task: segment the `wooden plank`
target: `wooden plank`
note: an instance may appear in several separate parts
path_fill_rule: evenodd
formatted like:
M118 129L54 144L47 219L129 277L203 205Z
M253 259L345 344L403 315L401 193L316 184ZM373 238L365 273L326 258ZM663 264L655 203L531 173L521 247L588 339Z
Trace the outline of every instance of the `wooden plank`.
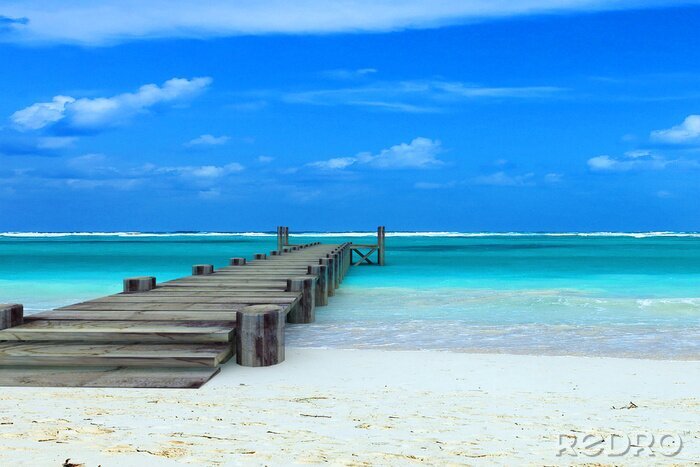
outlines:
M299 298L285 297L281 298L269 297L244 297L240 299L234 298L229 298L225 301L214 303L186 301L177 303L149 302L119 302L93 303L89 302L62 307L56 310L70 310L74 311L81 310L106 311L108 310L119 311L139 310L140 311L236 311L243 306L254 304L290 304L296 302Z
M97 367L37 367L28 369L12 367L0 368L0 386L5 387L75 387L98 388L163 388L196 389L201 387L219 372L221 368L149 368Z
M293 299L297 297L298 293L294 292L278 291L267 292L231 291L222 297L216 297L210 296L198 297L189 295L186 290L174 296L168 296L161 294L140 294L114 295L87 301L79 304L98 303L145 303L149 302L168 303L226 303L232 300L238 300L268 298Z
M235 320L235 310L219 311L156 311L112 310L91 310L87 311L55 310L40 313L26 317L24 321L30 321L34 319L77 320L142 321L226 321ZM235 307L241 310L245 305Z
M260 289L247 289L243 288L237 289L231 289L227 291L222 291L218 288L181 287L174 288L164 289L157 292L157 296L174 297L184 296L197 297L225 297L230 296L231 292L255 292ZM286 287L286 283L285 286L275 289L267 289L264 291L268 292L285 291Z
M72 321L37 319L7 330L0 331L0 341L57 341L80 342L130 342L191 343L230 342L233 338L235 326L235 321L230 321L226 324L190 322L118 321L94 321L88 320Z
M232 344L89 344L0 342L0 366L51 366L58 365L81 366L119 366L142 367L214 367L231 357L234 351Z

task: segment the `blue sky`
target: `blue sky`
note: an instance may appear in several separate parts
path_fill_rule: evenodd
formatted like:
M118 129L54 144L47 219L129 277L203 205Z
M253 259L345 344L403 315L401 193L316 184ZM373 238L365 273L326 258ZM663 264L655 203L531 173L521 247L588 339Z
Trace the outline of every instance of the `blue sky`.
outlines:
M700 39L700 2L547 0L438 2L338 1L331 10L324 2L208 2L208 9L186 0L162 9L162 2L61 2L0 0L0 231L71 231L270 230L280 223L307 230L371 229L382 223L395 230L562 231L700 230Z

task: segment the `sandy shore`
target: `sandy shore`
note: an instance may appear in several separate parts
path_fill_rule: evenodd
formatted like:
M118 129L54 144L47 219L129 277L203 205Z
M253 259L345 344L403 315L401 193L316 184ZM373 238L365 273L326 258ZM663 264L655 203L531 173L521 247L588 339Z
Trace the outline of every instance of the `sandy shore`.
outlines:
M456 464L646 464L654 462L686 464L700 458L700 362L569 357L461 354L441 352L288 349L287 362L274 368L248 369L229 363L218 377L200 390L128 390L3 388L0 393L0 465L59 465L68 458L90 466L181 465L285 465L290 463L355 465ZM645 432L655 435L656 458L633 456L634 447L624 457L611 457L609 447L596 457L584 455L595 451L580 449L587 433L608 440L611 433L638 435ZM682 450L675 458L662 456L676 448L657 446L663 434L682 437ZM576 458L569 449L563 457L556 454L576 439Z

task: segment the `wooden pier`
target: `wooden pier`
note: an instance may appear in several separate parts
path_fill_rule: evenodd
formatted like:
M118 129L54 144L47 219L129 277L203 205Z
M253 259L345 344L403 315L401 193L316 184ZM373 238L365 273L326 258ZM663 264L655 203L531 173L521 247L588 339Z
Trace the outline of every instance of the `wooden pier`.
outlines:
M314 323L317 306L326 306L352 265L353 243L329 244L314 243L290 245L288 227L278 227L277 250L256 254L253 259L231 258L228 266L217 270L209 264L192 265L192 276L161 283L153 277L138 277L125 279L122 293L80 303L24 317L21 305L0 305L0 386L131 387L199 388L218 373L221 365L234 357L238 364L246 366L270 366L284 361L284 333L286 324ZM378 236L377 263L383 265L383 226Z

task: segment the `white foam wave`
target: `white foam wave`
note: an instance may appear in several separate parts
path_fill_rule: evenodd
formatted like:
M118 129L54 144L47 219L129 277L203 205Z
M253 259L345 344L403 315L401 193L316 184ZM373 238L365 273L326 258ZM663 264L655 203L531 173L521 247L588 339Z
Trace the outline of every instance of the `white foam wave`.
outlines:
M441 231L415 231L411 232L387 232L385 236L392 237L462 237L466 238L475 237L617 237L640 238L671 237L679 237L700 238L700 232L556 232L463 232ZM48 238L71 237L275 237L276 233L266 232L0 232L0 237L19 238ZM290 233L290 237L375 237L377 232L308 232Z

